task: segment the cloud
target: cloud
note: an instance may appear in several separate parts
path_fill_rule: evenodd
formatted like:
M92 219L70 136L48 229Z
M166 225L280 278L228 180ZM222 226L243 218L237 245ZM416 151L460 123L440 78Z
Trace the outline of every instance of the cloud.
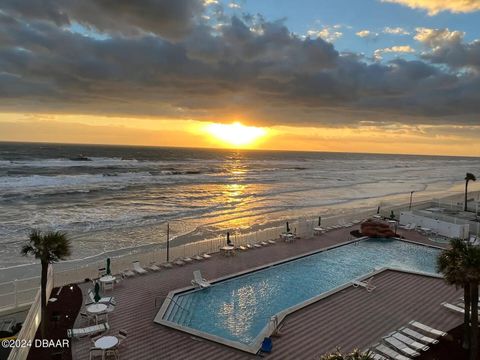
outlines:
M344 35L343 34L342 32L338 31L341 27L340 25L335 25L333 26L327 26L320 30L309 30L308 29L307 34L309 37L320 38L331 43L334 42Z
M432 16L437 14L443 11L448 11L454 13L467 13L474 12L480 10L480 2L477 0L380 0L383 2L395 3L410 7L409 8L426 10L428 14Z
M383 29L383 33L395 35L410 35L410 32L400 27L386 27Z
M374 59L378 60L376 61L382 60L384 52L385 53L415 53L414 49L408 45L402 45L400 46L394 46L375 50L374 55Z
M476 71L480 71L480 41L478 40L468 43L463 42L465 33L460 31L452 31L447 28L441 29L421 28L417 28L414 39L423 44L426 49L421 55L422 58L436 64L445 64L453 68L465 68Z
M106 0L100 5L94 0L81 1L81 6L95 6L102 14L79 12L79 2L44 0L41 7L33 0L32 7L21 7L27 2L6 0L0 4L0 110L4 112L31 112L115 115L134 117L155 117L166 119L229 120L238 116L266 125L290 124L300 125L321 123L330 126L353 124L360 120L436 123L477 123L480 112L480 79L477 73L456 72L454 67L446 69L430 64L448 60L425 56L423 61L409 61L398 59L383 63L368 63L358 54L340 54L331 43L319 37L300 37L291 32L282 20L269 21L260 16L227 16L219 4L210 5L209 20L201 18L206 15L203 1L148 2L147 9L154 13L168 9L170 18L179 22L152 23L150 14L143 15L139 8L128 12L121 7L110 9ZM102 39L70 30L75 23L101 31L105 35ZM382 52L411 53L407 45L382 49ZM470 51L474 45L461 42L454 43ZM105 20L114 18L118 14L114 26ZM425 46L433 41L423 36Z
M377 38L379 34L375 32L373 32L369 30L362 30L357 32L356 31L356 35L362 38L367 39L373 39Z
M228 7L234 9L239 9L242 7L239 4L231 2L231 3L228 4Z
M183 37L191 32L204 7L204 2L200 0L89 0L3 0L0 6L3 12L14 16L32 20L44 20L49 21L59 26L69 26L76 22L88 28L92 28L99 32L129 36L134 35L142 36L149 33L154 33L167 38L176 39Z

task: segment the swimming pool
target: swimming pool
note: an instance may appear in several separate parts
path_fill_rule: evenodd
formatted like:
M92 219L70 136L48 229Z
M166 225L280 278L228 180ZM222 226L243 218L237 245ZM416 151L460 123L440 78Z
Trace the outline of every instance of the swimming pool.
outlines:
M177 328L248 351L257 347L272 316L348 283L357 278L382 268L391 268L435 275L436 259L439 253L439 249L393 239L366 239L358 242L344 245L242 275L224 280L214 284L209 289L184 291L173 295L163 310L160 323Z

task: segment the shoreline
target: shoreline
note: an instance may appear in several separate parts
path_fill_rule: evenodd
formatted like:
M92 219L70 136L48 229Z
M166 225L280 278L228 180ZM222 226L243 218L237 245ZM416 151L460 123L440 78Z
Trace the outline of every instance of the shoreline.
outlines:
M166 248L166 241L156 243L151 243L138 246L123 248L99 253L94 255L79 259L73 259L60 262L54 265L55 271L60 272L83 268L93 263L102 261L108 257L117 259L138 254L138 256L157 250ZM14 266L1 268L0 277L0 284L10 282L17 280L37 278L39 273L40 266L37 262L36 263L20 264ZM367 206L344 209L340 203L337 209L330 209L330 212L322 213L322 221L327 222L333 222L349 217L375 213L377 207ZM204 242L218 238L218 234L206 238L204 234L200 233L196 233L197 229L185 234L178 235L170 239L170 248L180 247L189 244L194 244L200 241ZM235 242L236 236L252 235L258 231L273 230L283 226L285 219L282 218L273 220L267 224L257 224L244 229L241 228L231 234ZM415 207L437 201L441 201L445 202L462 200L463 193L452 193L440 198L433 198L432 194L418 195L413 206ZM392 210L396 211L405 208L410 204L403 202L392 203L390 201L381 208L381 212L386 208L389 213ZM315 221L316 217L312 216L304 217L296 218L288 218L292 223L304 220ZM480 196L480 191L473 191L469 194L469 198ZM381 204L381 199L376 199Z

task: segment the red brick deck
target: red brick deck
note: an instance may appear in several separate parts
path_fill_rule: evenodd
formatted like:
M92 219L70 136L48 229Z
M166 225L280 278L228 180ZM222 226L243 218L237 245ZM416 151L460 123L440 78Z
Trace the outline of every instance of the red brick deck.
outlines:
M446 331L462 322L462 316L452 314L440 306L441 301L450 301L460 296L454 287L449 287L440 279L402 273L394 271L387 271L375 277L376 290L370 293L358 288L348 288L286 317L281 337L273 339L274 352L267 357L273 359L311 359L339 346L346 350L357 347L362 349L377 341L384 335L413 319L421 321ZM154 319L165 296L172 290L190 285L193 270L199 269L206 278L216 278L333 245L349 239L350 228L332 231L319 237L298 240L293 243L278 242L272 246L237 253L235 257L227 258L216 254L211 259L126 280L112 292L118 304L114 312L109 315L110 334L115 334L121 329L128 331L128 338L120 347L120 357L125 360L178 359L212 360L217 359L252 359L256 356L202 339L195 339L185 333L154 323ZM73 341L73 359L87 360L91 344L89 338ZM406 238L427 244L436 245L415 232L404 232Z

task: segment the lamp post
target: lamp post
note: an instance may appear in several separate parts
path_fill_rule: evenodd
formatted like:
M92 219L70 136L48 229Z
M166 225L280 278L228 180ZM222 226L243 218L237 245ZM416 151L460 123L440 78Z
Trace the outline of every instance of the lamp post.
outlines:
M169 223L167 223L167 238L166 242L167 254L167 262L169 262Z
M412 208L412 205L413 193L416 191L411 191L410 193L410 197L409 210L413 209Z

